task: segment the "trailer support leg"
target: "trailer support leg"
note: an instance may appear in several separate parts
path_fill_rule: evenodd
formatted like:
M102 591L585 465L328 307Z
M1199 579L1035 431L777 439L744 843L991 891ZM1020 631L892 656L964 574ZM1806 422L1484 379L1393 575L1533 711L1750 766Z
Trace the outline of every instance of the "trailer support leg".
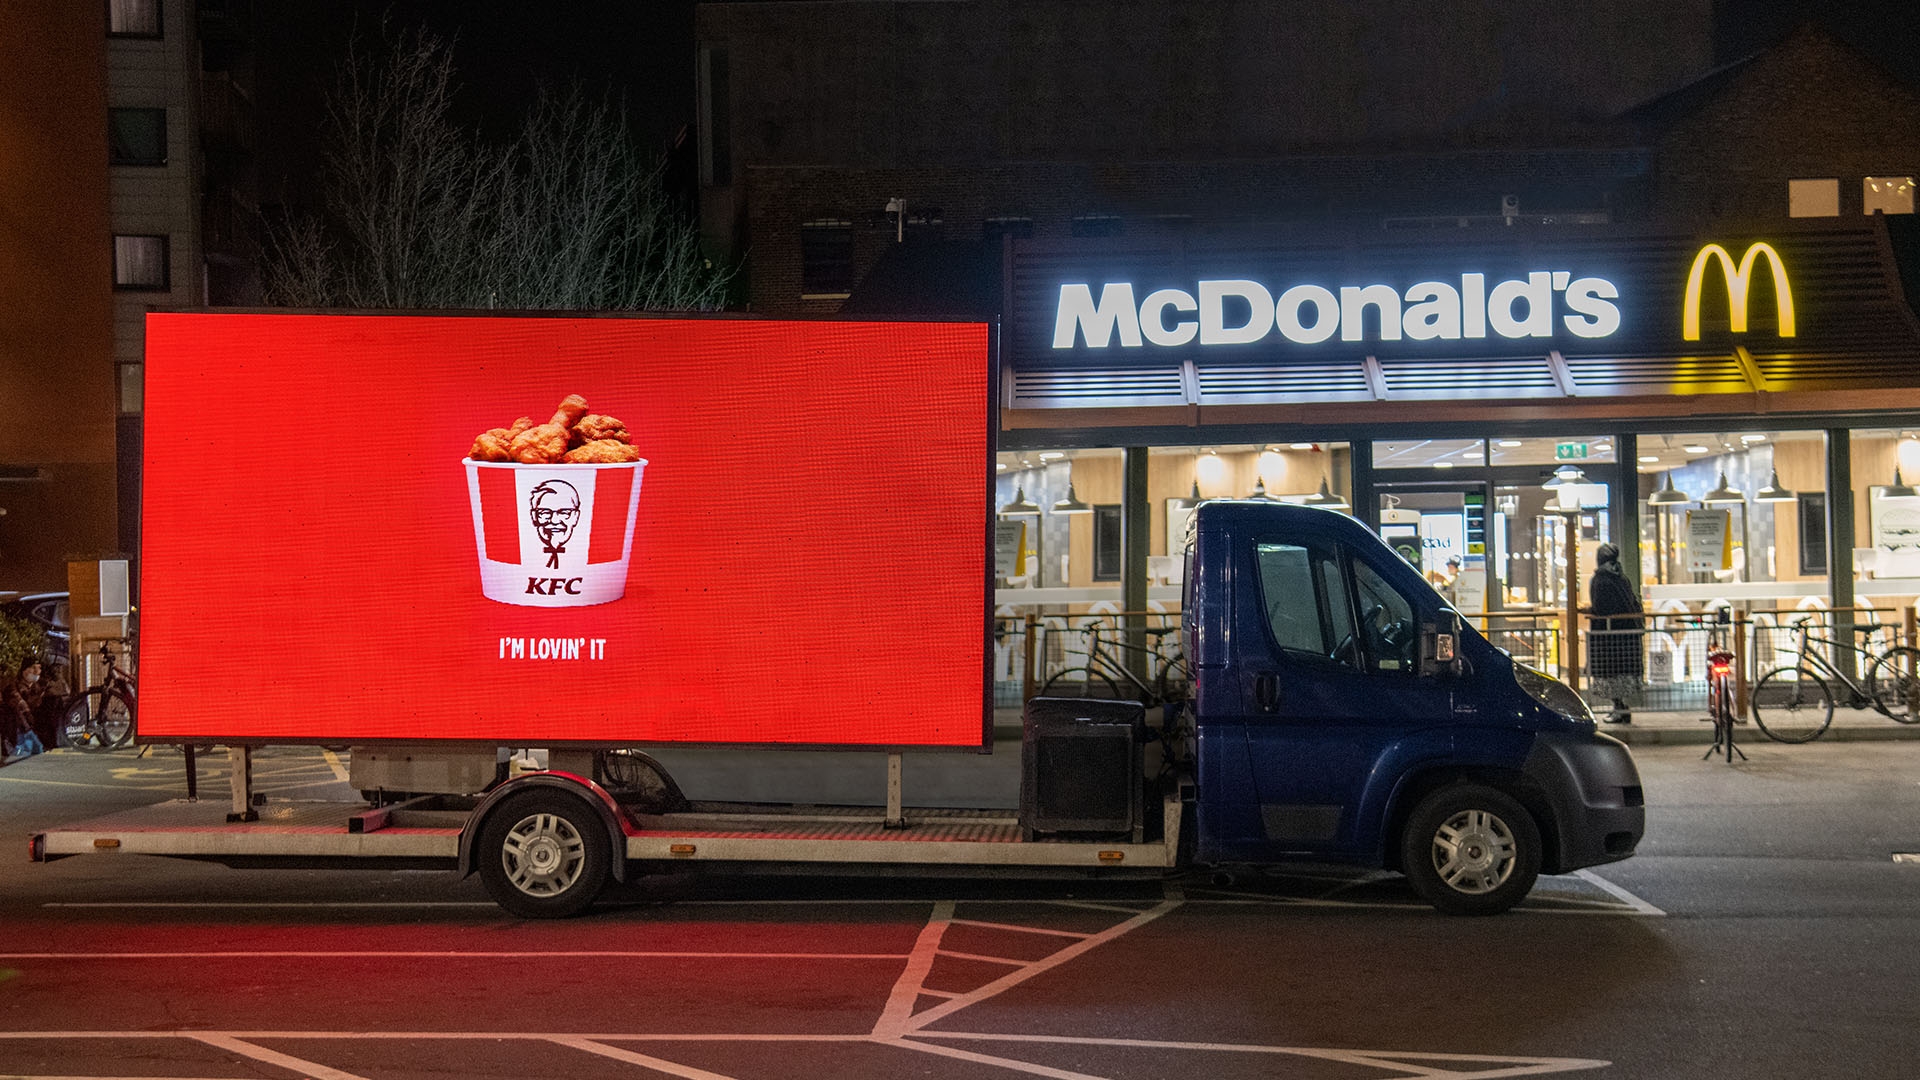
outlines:
M190 742L182 746L184 759L187 796L188 801L197 801L197 767L195 746Z
M887 806L884 826L888 828L904 828L908 825L903 813L902 784L902 755L898 753L889 753L887 761Z
M252 804L251 779L251 746L231 746L227 748L229 760L232 803L227 818L228 823L252 822L258 820L258 815Z

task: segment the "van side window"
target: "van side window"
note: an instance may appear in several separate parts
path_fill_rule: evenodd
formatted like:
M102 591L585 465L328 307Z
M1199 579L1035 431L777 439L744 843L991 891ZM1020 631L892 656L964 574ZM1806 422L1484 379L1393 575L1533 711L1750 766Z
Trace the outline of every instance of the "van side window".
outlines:
M1417 642L1417 625L1412 604L1363 561L1356 558L1353 562L1355 585L1360 607L1362 632L1370 669L1383 672L1411 672L1417 670L1414 650Z
M1289 544L1261 542L1256 545L1261 601L1275 645L1286 655L1357 667L1357 657L1351 647L1353 626L1351 601L1339 559L1333 551Z

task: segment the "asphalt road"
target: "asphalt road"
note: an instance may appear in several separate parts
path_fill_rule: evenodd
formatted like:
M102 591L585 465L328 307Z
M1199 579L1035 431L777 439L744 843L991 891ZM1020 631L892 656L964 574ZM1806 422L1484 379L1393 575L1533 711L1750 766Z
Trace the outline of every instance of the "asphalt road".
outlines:
M1546 879L1519 911L1491 919L1442 918L1419 905L1399 879L1322 866L1225 884L1205 878L1095 882L911 881L806 877L655 879L622 891L585 918L560 923L515 921L487 903L477 884L437 873L249 870L115 855L0 867L0 1076L408 1078L538 1076L634 1078L1151 1077L1912 1077L1920 1071L1920 866L1892 856L1920 850L1920 743L1751 746L1746 765L1701 762L1697 746L1639 749L1652 819L1642 855L1588 875ZM12 834L177 794L180 758L57 754L0 769L0 833ZM312 750L273 750L257 760L258 787L292 798L346 794L337 761ZM699 784L725 785L725 759L686 760Z

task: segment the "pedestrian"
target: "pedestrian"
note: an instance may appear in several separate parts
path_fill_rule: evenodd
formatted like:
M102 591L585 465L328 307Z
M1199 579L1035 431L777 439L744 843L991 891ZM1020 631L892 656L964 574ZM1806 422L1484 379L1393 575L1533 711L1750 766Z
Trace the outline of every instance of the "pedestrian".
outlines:
M38 658L30 657L21 663L17 676L0 693L0 761L17 752L23 757L42 752L45 748L34 729L34 713L45 694L45 687L40 681L42 666Z
M1630 700L1638 696L1643 672L1644 615L1637 589L1624 576L1618 547L1609 543L1599 546L1595 571L1589 582L1589 597L1591 617L1588 652L1593 691L1610 699L1613 707L1606 723L1631 724Z
M42 682L44 693L35 711L34 726L42 745L50 748L60 744L62 723L71 693L68 665L56 661L47 664Z

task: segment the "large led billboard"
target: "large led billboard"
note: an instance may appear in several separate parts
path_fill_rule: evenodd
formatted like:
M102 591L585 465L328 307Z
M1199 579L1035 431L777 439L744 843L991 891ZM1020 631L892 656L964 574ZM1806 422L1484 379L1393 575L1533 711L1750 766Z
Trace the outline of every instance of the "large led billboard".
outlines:
M142 738L247 741L477 740L513 745L643 742L970 747L986 738L985 651L990 408L988 327L969 323L795 322L719 319L183 314L150 314L146 352L138 728Z

